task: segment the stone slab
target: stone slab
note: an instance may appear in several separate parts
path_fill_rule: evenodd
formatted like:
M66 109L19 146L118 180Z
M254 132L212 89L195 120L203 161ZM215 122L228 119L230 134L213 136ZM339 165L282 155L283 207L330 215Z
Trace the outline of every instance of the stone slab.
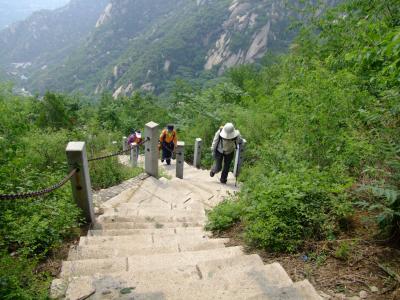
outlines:
M228 239L219 239L217 240L197 241L190 243L177 243L165 246L141 245L134 243L125 243L121 244L105 243L101 245L73 246L69 251L68 260L93 259L97 259L117 257L122 257L136 255L147 255L167 253L175 253L187 251L197 251L221 248L225 248L225 243L227 243Z

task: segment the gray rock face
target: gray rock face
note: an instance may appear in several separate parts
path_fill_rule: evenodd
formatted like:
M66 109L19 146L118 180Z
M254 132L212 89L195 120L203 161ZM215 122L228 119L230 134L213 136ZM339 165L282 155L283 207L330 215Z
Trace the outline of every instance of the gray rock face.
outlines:
M223 24L223 30L214 47L209 50L204 67L205 70L210 70L215 67L219 68L219 73L223 73L227 69L233 66L248 63L252 63L265 55L268 50L268 43L276 40L277 32L283 29L283 25L279 23L287 17L288 12L282 4L264 1L257 4L250 0L244 1L234 0L229 8L230 16Z

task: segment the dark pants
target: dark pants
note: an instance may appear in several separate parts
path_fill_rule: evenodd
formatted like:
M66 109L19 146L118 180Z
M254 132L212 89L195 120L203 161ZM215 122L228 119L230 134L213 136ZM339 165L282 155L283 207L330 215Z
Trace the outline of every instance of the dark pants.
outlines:
M166 161L168 165L171 163L171 159L173 154L174 147L174 143L173 142L169 143L163 142L162 145L162 161L166 160Z
M230 168L230 166L234 157L234 152L233 152L229 154L223 154L217 151L216 150L215 157L215 162L212 168L213 173L217 173L222 170L221 178L221 182L226 182Z

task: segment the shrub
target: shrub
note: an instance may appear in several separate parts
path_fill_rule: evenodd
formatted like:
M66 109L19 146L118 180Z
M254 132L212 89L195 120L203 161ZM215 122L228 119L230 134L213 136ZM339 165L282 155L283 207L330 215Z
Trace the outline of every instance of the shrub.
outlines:
M239 222L243 213L242 203L238 201L229 200L225 200L212 210L208 215L208 222L206 226L206 230L216 231L220 231L225 230L235 224Z
M138 175L142 172L142 168L132 168L119 164L118 159L116 158L109 158L104 160L94 162L90 166L90 173L92 188L96 190L113 186L117 185L123 181L134 177Z
M43 299L47 299L48 287L52 278L43 273L37 273L35 269L37 265L36 261L22 257L12 257L7 254L2 252L0 255L0 298L6 300L12 300L17 299L24 300Z

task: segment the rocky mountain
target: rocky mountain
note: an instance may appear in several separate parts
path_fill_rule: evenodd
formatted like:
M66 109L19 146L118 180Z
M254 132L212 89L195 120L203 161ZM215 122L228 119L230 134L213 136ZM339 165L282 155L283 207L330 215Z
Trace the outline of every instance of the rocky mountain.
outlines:
M66 4L70 0L17 0L19 1L11 0L0 0L0 29L10 25L15 22L20 21L26 18L31 14L39 10L46 9L55 9L60 7Z
M22 87L32 91L41 93L48 89L69 92L73 91L91 95L109 91L115 96L128 95L137 90L153 91L160 93L168 89L176 79L209 78L222 73L228 68L235 65L254 62L264 56L267 51L279 51L286 48L294 35L286 30L294 13L280 0L81 0L73 0L67 7L55 11L38 13L21 23L0 33L0 66Z
M35 62L47 62L51 63L51 57L55 57L58 52L69 54L71 49L82 43L92 29L94 24L103 10L108 1L106 0L72 0L68 5L54 11L46 10L38 11L24 21L16 23L0 32L0 62L8 69L7 63L29 66Z

